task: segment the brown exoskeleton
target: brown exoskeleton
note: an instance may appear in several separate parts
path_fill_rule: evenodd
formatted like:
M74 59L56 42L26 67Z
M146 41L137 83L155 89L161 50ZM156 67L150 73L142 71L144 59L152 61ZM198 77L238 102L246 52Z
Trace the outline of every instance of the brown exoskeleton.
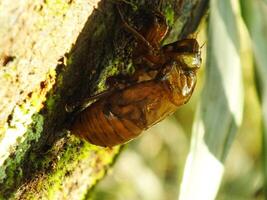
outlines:
M112 83L111 89L93 97L98 99L94 103L81 112L75 120L71 128L72 132L93 144L106 147L110 147L124 143L138 136L144 130L162 120L167 116L175 112L178 107L186 103L190 98L196 84L196 73L201 64L200 49L198 42L194 39L183 39L167 45L160 46L168 31L168 26L165 17L158 11L153 11L149 26L145 26L138 31L129 25L124 19L120 9L118 9L124 28L133 35L137 41L137 45L133 53L133 59L136 69L134 75L130 77L120 75L112 77L107 81Z

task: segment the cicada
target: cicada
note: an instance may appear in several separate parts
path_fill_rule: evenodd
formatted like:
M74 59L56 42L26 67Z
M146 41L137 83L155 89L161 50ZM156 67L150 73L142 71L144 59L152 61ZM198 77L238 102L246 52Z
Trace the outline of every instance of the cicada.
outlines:
M75 119L71 128L72 132L93 144L100 146L107 147L125 143L138 136L145 130L162 120L176 111L178 107L188 102L194 90L197 79L197 72L201 64L201 56L200 47L196 39L192 38L184 39L165 45L161 46L162 42L166 36L169 28L167 24L166 19L160 11L154 10L151 13L148 25L144 26L139 30L137 30L128 24L124 18L121 10L118 5L117 8L124 28L133 35L137 43L132 56L133 61L136 68L134 74L130 76L118 75L110 78L111 85L110 89L94 97L97 100L79 114Z

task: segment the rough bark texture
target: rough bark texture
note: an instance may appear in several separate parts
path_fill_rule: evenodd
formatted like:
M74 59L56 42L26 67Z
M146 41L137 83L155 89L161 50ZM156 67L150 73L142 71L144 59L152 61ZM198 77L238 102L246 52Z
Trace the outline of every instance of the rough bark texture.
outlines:
M132 36L123 30L113 1L85 0L28 0L13 2L9 0L1 0L0 5L0 95L1 102L0 107L0 199L87 199L94 184L102 178L109 166L119 152L120 148L107 149L96 147L78 139L66 130L69 123L75 114L67 112L65 108L67 104L72 104L93 94L105 89L105 78L120 71L127 71L132 67L131 60L131 50L134 44ZM176 34L170 33L169 41L186 36L194 32L207 7L207 0L165 0L162 10ZM138 8L156 9L157 1L130 1L122 6L126 19L138 27L138 23L142 23L142 14Z

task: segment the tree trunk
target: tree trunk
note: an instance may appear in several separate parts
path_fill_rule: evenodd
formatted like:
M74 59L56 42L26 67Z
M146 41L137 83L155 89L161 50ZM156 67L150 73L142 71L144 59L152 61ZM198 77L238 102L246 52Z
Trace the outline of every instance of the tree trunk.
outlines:
M132 36L124 30L113 1L85 0L31 0L17 1L12 4L10 0L1 0L0 5L0 97L1 101L0 108L0 199L86 199L90 193L91 188L102 178L120 151L120 147L109 149L97 147L81 140L73 135L67 129L75 113L67 112L66 105L70 105L106 88L105 81L107 77L121 71L127 71L131 63L131 50L134 44ZM161 11L165 14L170 25L176 29L169 34L175 39L185 37L194 32L206 10L207 0L165 0ZM128 12L123 12L129 21L134 21L135 16L140 16L139 7L144 7L148 9L156 9L157 1L129 1L124 5Z

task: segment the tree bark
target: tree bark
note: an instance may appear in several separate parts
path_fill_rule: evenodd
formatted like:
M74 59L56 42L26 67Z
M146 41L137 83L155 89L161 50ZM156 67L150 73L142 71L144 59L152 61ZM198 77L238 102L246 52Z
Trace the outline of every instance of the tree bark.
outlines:
M85 0L24 0L12 4L9 0L1 0L0 5L0 97L1 101L0 108L0 199L85 199L89 196L91 189L104 175L120 151L120 147L109 149L97 147L79 139L66 130L75 114L66 110L66 105L71 105L93 94L106 89L105 80L109 76L122 71L127 71L131 65L131 51L134 45L133 37L122 28L121 22L113 1ZM186 37L195 31L207 7L207 0L165 0L163 4L162 11L173 28L170 34L169 40ZM131 22L137 17L142 16L138 8L157 9L157 1L133 1L128 0L124 7L125 18ZM136 20L139 24L143 20Z

